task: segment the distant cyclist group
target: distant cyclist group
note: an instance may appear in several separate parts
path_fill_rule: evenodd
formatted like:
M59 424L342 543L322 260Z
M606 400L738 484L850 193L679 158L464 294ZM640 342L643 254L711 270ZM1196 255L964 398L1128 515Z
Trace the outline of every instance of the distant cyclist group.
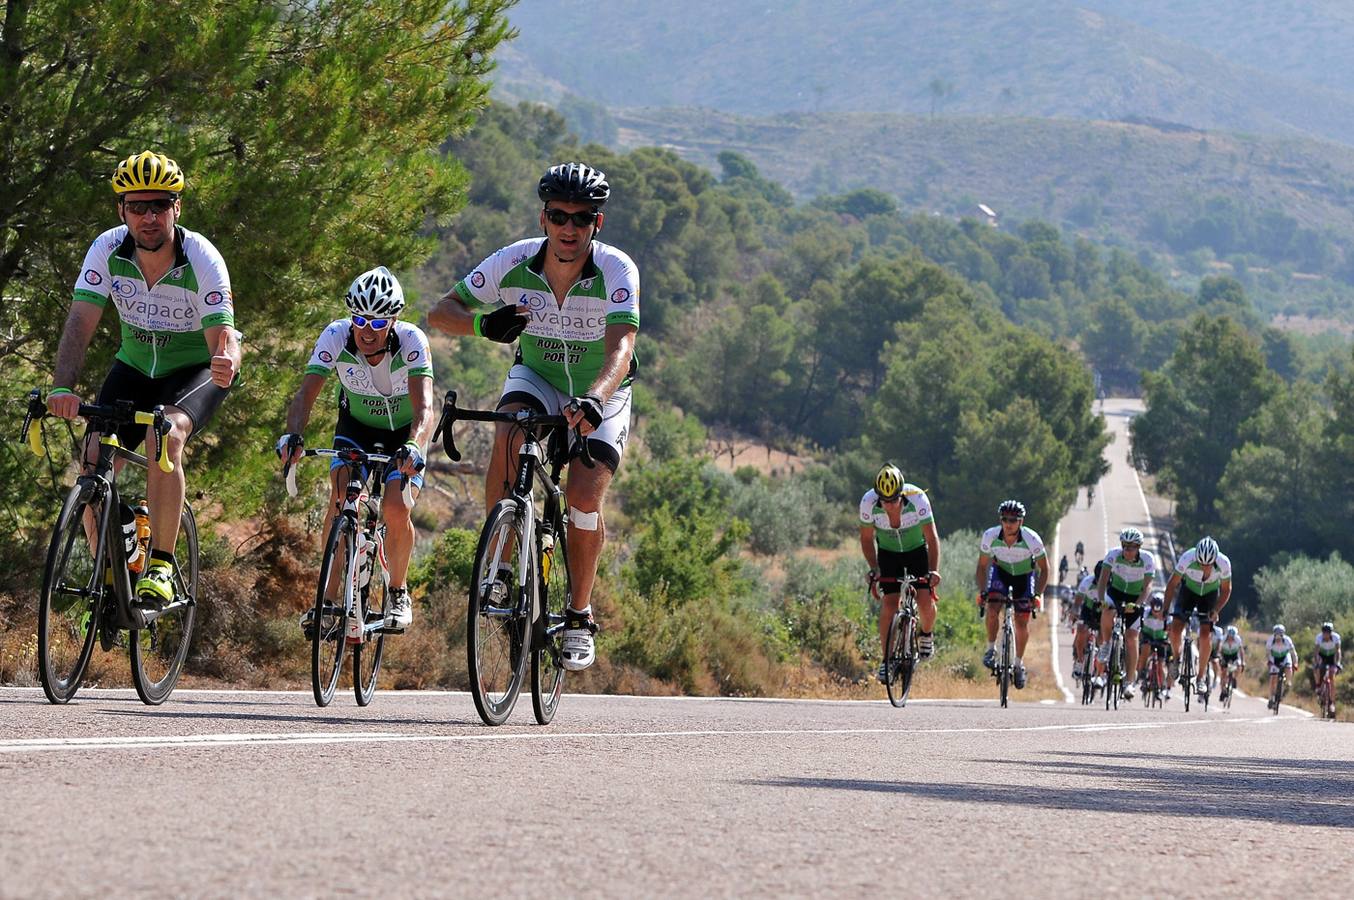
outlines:
M95 497L144 440L160 449L161 465L147 465L145 516L125 505L117 511L132 557L144 517L149 523L145 557L124 603L147 613L119 618L150 629L154 615L195 602L183 577L179 530L185 507L184 446L202 432L235 387L243 361L230 278L222 257L207 238L178 224L187 178L174 160L149 149L119 162L111 178L119 224L96 237L85 256L57 352L51 390L29 413L91 420L83 451L84 530L91 546L100 546ZM491 511L513 491L518 453L535 447L516 423L533 417L555 417L573 433L560 514L567 527L568 608L561 612L558 631L561 667L577 671L594 663L596 626L590 601L605 536L603 505L629 436L639 310L639 271L627 254L598 240L611 189L603 173L581 162L551 166L536 185L541 235L518 241L488 256L439 300L426 317L429 327L518 346L497 401L498 425L485 476L485 509ZM331 464L327 527L332 533L370 475L373 498L385 483L400 485L379 497L381 574L386 590L375 629L396 634L410 626L414 612L406 581L415 538L411 511L421 488L436 416L430 339L417 324L401 319L407 301L396 275L379 264L355 277L344 298L346 315L330 322L315 341L275 448L286 472L308 455L327 454ZM1159 564L1137 527L1121 530L1118 545L1087 570L1083 543L1077 543L1075 676L1102 690L1112 676L1109 637L1118 623L1126 637L1126 699L1149 680L1149 658L1177 662L1189 622L1200 624L1195 692L1246 666L1238 630L1214 625L1232 592L1232 563L1210 536L1179 557L1164 591L1152 591ZM880 682L890 683L890 636L900 611L915 617L913 657L924 662L934 654L941 547L928 494L887 462L861 499L859 536L871 593L879 600ZM986 633L985 667L1008 672L1016 689L1025 688L1029 624L1050 581L1050 562L1041 536L1025 524L1026 506L1010 498L997 505L997 523L981 533L974 579ZM74 391L102 313L111 304L120 318L121 345L92 405ZM305 451L304 432L330 374L336 376L338 413L330 451ZM321 579L320 602L301 616L301 627L311 639L333 627L330 612L343 613L340 566ZM1266 645L1274 695L1294 665L1294 646L1280 624ZM1328 622L1317 637L1316 658L1330 698L1340 665L1340 637ZM479 589L498 597L529 577L504 563ZM98 587L76 587L58 607L99 616ZM93 627L87 614L72 639L87 652ZM66 558L54 538L48 571ZM1057 567L1060 585L1070 570L1065 555ZM385 460L381 471L367 472L370 459ZM490 618L502 610L486 602Z

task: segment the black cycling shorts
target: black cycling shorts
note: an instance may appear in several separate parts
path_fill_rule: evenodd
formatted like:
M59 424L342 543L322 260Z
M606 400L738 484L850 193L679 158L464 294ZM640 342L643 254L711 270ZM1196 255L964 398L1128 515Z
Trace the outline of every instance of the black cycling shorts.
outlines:
M892 578L901 579L905 572L913 579L926 579L929 574L929 555L925 544L910 551L897 552L877 547L877 557L879 565L879 573L882 578ZM900 581L880 585L880 592L884 594L899 594L903 591Z
M1204 594L1197 594L1182 582L1179 592L1172 610L1172 615L1177 618L1188 619L1192 612L1198 611L1201 623L1206 623L1206 627L1212 627L1212 615L1214 604L1219 595L1218 590Z
M338 421L336 425L333 446L337 449L350 445L367 453L381 453L391 456L409 440L412 423L393 430L378 428L359 422L345 410L340 410ZM420 488L424 485L422 473L410 477L411 483ZM400 477L397 469L392 467L387 474L385 481L393 481ZM345 464L334 458L331 462L331 470ZM362 478L366 479L366 472L363 466Z
M230 388L220 388L211 381L210 365L191 366L154 379L120 360L115 360L98 393L96 404L106 404L121 400L133 402L138 410L147 411L158 405L175 407L187 415L193 426L191 436L197 434L206 426L229 392ZM131 424L118 429L117 436L123 447L134 451L146 438L147 426Z
M1098 632L1100 627L1101 613L1099 609L1087 606L1082 604L1080 617L1082 623L1091 630Z

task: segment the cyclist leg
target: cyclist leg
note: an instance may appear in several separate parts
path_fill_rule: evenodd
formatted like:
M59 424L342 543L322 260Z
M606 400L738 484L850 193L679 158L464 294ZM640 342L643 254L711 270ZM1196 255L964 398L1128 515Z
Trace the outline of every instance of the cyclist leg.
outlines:
M1000 569L994 564L990 564L986 588L983 592L986 600L984 622L987 640L987 648L983 660L985 666L992 668L995 663L995 645L1003 611L1002 604L1005 597L1005 586L1000 576Z
M514 412L526 409L535 413L553 415L561 413L565 398L542 378L524 365L515 363L508 372L496 409L500 412ZM507 494L517 467L517 455L524 438L511 423L497 423L495 430L494 448L488 463L485 479L485 504L486 514Z

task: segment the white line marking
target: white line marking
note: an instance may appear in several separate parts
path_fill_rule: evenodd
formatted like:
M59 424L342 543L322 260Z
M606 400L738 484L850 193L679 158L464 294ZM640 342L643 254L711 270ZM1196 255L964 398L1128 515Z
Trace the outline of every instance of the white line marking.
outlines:
M388 732L321 732L65 738L41 738L0 741L0 753L23 753L82 750L140 749L173 749L254 745L309 745L351 743L428 743L529 742L569 740L594 740L613 741L644 738L875 735L936 735L970 733L1034 732L1090 732L1153 729L1214 724L1223 721L1265 723L1275 720L1272 715L1243 720L1213 718L1151 723L1105 723L1026 726L916 729L862 728L824 729L717 729L635 732L556 732L445 734L400 734Z
M1061 674L1059 660L1060 651L1059 644L1059 622L1061 614L1061 600L1058 596L1053 604L1053 611L1048 617L1050 621L1050 629L1052 668L1056 684L1063 695L1066 703L1074 704L1075 700L1074 695L1067 687ZM1055 527L1053 539L1053 558L1061 563L1060 548L1060 537L1061 521Z

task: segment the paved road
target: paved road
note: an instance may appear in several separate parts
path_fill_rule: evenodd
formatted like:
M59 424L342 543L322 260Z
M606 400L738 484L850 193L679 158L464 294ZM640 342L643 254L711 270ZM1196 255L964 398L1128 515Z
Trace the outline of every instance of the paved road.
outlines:
M50 707L37 690L3 689L0 697L0 897L131 896L400 895L799 896L1137 896L1170 893L1204 897L1331 893L1332 879L1354 867L1354 725L1321 722L1289 709L1273 717L1259 700L1240 699L1229 712L1086 708L1065 703L917 702L897 711L884 703L567 696L552 727L531 726L528 703L501 729L483 728L465 694L384 692L364 711L343 694L327 711L314 708L308 693L180 691L164 708L144 708L130 692L90 690L68 707ZM1090 510L1074 510L1060 528L1064 543L1081 535L1093 555L1122 521L1148 524L1124 466L1125 437L1109 451L1115 466Z
M1087 709L1066 704L914 703L901 712L881 703L567 696L556 724L539 729L525 708L500 730L480 726L466 694L385 693L364 711L340 699L326 711L314 708L307 694L182 692L162 709L145 709L129 692L91 691L68 708L49 707L35 690L0 690L0 892L2 896L320 894L510 895L564 891L608 896L807 895L992 895L1084 896L1098 869L1120 886L1096 894L1141 895L1190 881L1196 896L1260 896L1280 876L1288 892L1329 891L1329 877L1315 863L1326 852L1336 873L1354 866L1354 726L1321 722L1287 711L1277 718L1248 698L1224 713ZM1137 881L1150 858L1151 882ZM567 885L541 886L557 874Z

